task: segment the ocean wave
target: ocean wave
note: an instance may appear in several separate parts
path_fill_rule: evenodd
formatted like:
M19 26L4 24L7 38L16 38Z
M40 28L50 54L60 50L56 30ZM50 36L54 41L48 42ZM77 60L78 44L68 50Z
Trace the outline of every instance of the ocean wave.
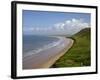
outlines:
M57 37L59 40L55 42L53 42L47 45L45 45L41 48L35 49L36 50L32 50L28 52L26 53L28 54L24 54L23 57L31 56L32 54L36 54L42 52L40 51L44 51L51 48L55 47L59 45L61 46L61 42L62 43L63 43L63 39L61 37ZM64 45L65 44L62 45L63 47Z

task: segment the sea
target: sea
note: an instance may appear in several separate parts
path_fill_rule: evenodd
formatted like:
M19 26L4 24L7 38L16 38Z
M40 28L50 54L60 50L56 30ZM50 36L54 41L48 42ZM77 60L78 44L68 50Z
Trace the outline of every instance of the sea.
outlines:
M23 56L25 57L29 56L33 54L35 54L47 49L55 46L59 44L60 39L56 37L48 36L32 35L23 35Z

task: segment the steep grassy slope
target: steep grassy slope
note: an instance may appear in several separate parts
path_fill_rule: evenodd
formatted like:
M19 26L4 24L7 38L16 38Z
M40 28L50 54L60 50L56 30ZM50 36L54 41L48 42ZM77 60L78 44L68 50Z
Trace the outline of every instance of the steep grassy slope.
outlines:
M71 47L69 51L64 54L66 55L64 55L58 60L56 62L52 67L57 67L55 68L60 67L73 67L86 66L90 66L91 64L91 57L89 56L91 56L90 52L91 54L90 49L90 28L86 28L82 30L78 33L71 37L74 41L74 43L72 47L72 49Z

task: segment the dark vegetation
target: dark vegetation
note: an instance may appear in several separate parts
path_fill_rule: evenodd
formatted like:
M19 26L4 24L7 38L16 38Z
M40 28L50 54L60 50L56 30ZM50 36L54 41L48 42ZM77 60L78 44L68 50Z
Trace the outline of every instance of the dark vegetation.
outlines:
M90 46L91 39L90 41L91 32L90 28L86 28L82 30L76 34L69 38L72 38L74 41L74 43L72 47L58 60L57 60L55 64L50 67L56 68L63 67L77 67L86 66L90 66L91 64L91 56L90 58L91 54L90 50L91 51L90 49L92 48L90 48L91 44Z

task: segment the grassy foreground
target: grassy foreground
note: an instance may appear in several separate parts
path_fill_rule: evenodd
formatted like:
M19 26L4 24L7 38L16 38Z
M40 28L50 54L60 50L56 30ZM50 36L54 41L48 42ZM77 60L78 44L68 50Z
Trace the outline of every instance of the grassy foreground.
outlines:
M69 48L71 49L65 53L60 59L56 61L56 63L52 66L50 66L56 68L63 67L75 67L86 66L90 66L91 64L91 57L89 56L91 56L90 52L91 54L90 49L90 35L91 31L90 33L90 28L86 28L82 30L78 33L71 37L74 41L74 43L72 47L73 48Z

